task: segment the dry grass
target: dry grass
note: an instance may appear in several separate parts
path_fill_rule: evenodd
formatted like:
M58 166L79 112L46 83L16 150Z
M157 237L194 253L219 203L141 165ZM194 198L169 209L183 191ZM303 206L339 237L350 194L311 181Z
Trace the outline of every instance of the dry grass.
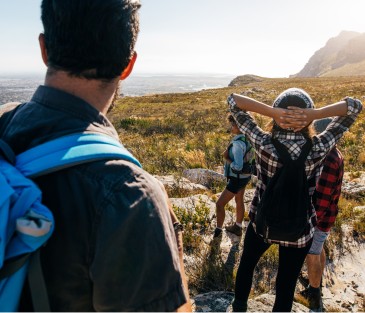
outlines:
M341 77L337 78L321 78L269 79L236 87L229 87L189 93L151 95L139 97L123 97L108 116L117 129L125 146L130 149L141 162L146 170L154 174L164 174L179 173L185 168L203 167L213 169L222 164L221 154L225 148L230 135L227 131L226 115L227 111L226 97L233 92L244 93L266 103L271 104L279 93L290 87L297 87L302 88L310 94L318 107L338 101L348 95L365 100L365 85L363 77ZM347 171L365 170L365 149L362 144L364 137L365 119L363 113L360 118L340 142L339 146L345 157ZM257 116L257 120L260 126L264 126L269 119Z

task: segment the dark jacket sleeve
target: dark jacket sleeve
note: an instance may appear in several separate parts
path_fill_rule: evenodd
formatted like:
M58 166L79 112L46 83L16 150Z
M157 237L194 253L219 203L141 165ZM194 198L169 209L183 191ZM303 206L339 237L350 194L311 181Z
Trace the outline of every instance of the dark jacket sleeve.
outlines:
M102 239L96 246L94 265L92 269L92 275L97 282L94 294L95 309L99 311L173 311L186 302L179 267L179 259L175 236L170 217L166 198L155 179L142 170L139 174L127 175L114 185L115 189L110 191L109 197L105 201L103 212L101 216L99 232Z

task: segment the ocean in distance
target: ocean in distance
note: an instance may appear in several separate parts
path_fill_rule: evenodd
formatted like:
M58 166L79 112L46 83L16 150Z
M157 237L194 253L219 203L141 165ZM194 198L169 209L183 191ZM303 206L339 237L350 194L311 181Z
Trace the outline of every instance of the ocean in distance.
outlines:
M123 82L121 91L124 96L139 96L151 94L192 92L207 89L226 87L235 76L219 74L214 75L202 74L190 74L182 75L174 74L170 75L154 74L136 74L131 76ZM17 76L0 76L0 104L11 102L24 102L29 101L32 95L38 86L44 83L44 76Z

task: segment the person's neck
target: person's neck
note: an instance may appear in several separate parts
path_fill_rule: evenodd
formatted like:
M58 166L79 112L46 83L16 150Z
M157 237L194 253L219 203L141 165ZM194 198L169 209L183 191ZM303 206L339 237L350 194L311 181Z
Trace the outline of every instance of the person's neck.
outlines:
M69 76L66 72L62 71L56 71L51 74L47 73L45 80L45 86L52 87L63 91L78 97L82 99L87 102L101 113L106 114L111 104L118 85L118 79L114 80L110 82L102 82L98 80L94 79L90 79L90 80L83 78Z

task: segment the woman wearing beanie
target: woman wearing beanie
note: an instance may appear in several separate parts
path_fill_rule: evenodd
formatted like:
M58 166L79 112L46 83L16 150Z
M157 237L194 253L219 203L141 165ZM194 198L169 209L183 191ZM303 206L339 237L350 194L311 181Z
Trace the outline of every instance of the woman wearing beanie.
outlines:
M299 239L295 241L264 240L256 231L255 219L258 207L269 180L282 165L273 143L273 139L284 145L293 160L298 158L304 146L308 140L313 143L305 162L305 170L308 182L310 197L313 194L322 162L327 154L355 121L362 108L361 101L351 98L347 98L341 101L319 109L315 109L312 99L303 89L291 88L278 95L272 107L249 97L233 94L228 97L228 102L230 111L241 131L248 139L255 148L258 179L255 194L250 207L250 223L246 231L242 256L236 277L235 298L232 304L233 311L247 311L247 302L251 288L254 269L263 253L273 244L279 244L279 265L276 280L276 296L273 311L286 312L291 311L297 278L309 249L311 245L316 219L316 214L313 205L308 209L308 223ZM336 116L324 132L312 137L311 124L313 120L325 118L331 116ZM258 113L273 118L273 125L270 132L263 131L247 111Z

